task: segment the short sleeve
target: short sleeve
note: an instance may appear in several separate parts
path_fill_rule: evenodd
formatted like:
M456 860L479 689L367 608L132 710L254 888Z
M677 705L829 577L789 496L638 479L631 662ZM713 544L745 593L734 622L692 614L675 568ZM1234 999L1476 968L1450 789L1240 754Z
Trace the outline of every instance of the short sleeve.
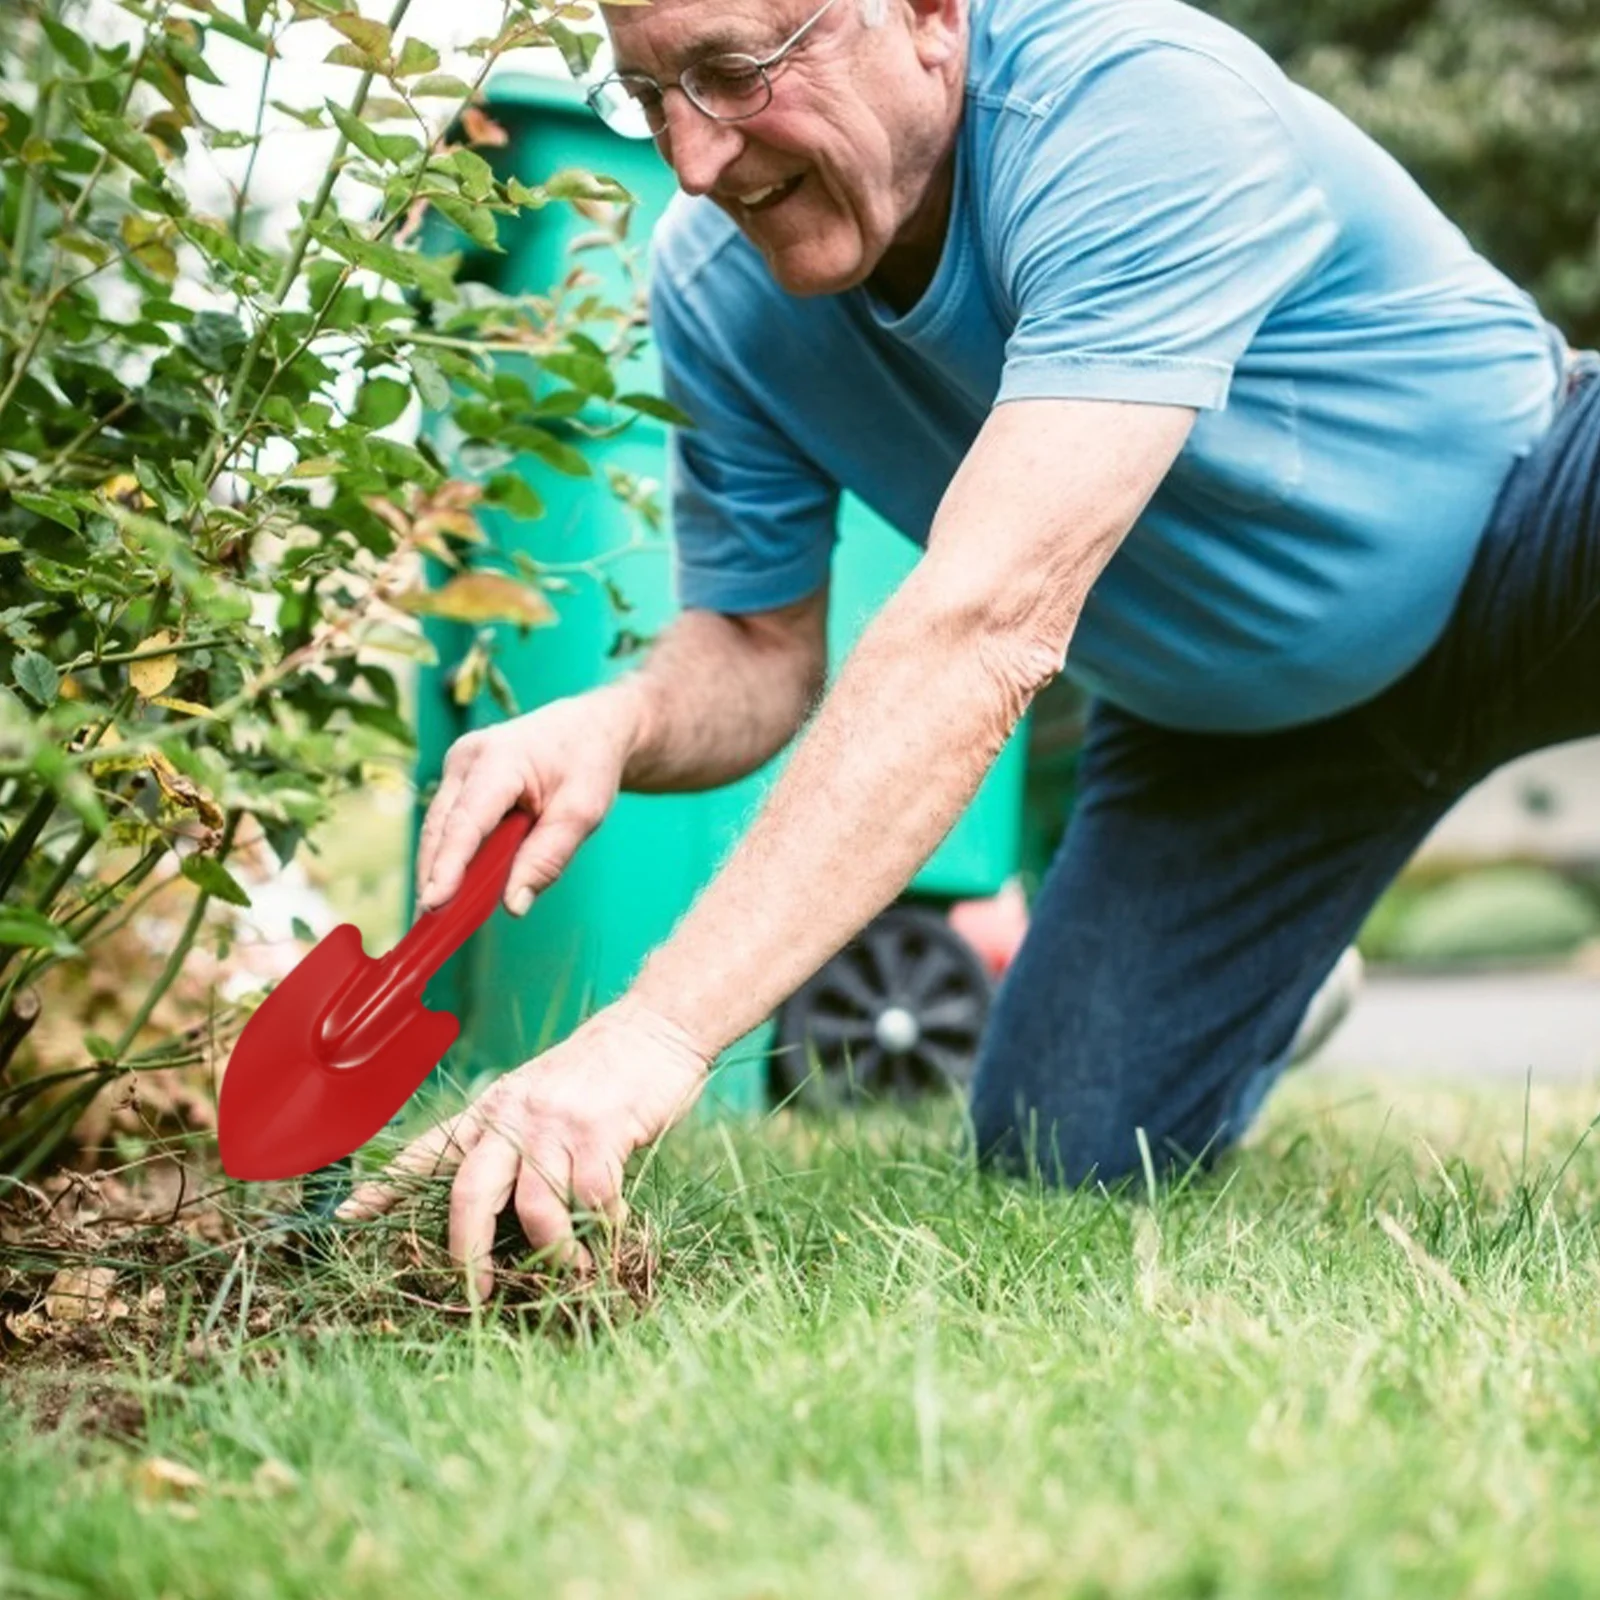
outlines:
M1225 405L1233 369L1273 309L1323 262L1336 244L1337 223L1284 118L1263 89L1228 63L1186 46L1153 41L1119 53L1030 115L997 173L988 208L998 235L999 271L1015 313L997 400L1044 397L1131 400L1215 408Z
M651 324L661 357L663 392L695 425L669 430L668 489L675 557L675 585L680 605L737 614L772 609L811 595L827 581L836 531L839 488L791 442L758 400L755 386L741 379L740 363L727 342L728 319L711 328L699 325L681 290L659 271L653 275L650 305Z

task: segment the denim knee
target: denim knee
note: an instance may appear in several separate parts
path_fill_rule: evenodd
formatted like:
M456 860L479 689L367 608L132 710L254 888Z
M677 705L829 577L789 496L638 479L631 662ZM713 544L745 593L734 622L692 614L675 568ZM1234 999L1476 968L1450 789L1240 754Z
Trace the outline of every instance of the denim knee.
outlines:
M1009 1176L1040 1179L1052 1187L1076 1188L1093 1183L1114 1184L1140 1169L1137 1143L1114 1116L1098 1115L1062 1117L1049 1115L1017 1089L1011 1095L986 1089L981 1078L974 1090L970 1111L976 1156L982 1166Z

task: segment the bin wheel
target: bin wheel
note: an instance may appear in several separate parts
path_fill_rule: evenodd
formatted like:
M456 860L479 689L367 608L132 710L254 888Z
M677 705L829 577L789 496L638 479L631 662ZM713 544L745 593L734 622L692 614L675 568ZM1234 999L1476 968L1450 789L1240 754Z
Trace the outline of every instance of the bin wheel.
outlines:
M774 1102L827 1105L854 1098L908 1099L919 1094L964 1087L971 1082L981 1033L991 1004L992 983L977 953L938 913L918 906L898 905L883 912L788 1000L779 1012L771 1076Z

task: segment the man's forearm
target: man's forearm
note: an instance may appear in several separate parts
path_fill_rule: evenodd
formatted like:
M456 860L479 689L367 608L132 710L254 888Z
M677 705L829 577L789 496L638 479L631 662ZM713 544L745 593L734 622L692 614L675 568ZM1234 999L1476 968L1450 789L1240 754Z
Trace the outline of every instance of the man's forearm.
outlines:
M731 782L757 769L788 743L821 692L823 673L820 635L813 651L780 641L750 621L704 611L687 611L661 634L641 667L605 691L626 696L637 719L637 731L623 777L625 790L660 792L707 789Z
M654 1010L678 1023L709 1055L748 1031L900 892L968 804L1032 696L1060 665L992 634L977 611L934 598L914 574L864 634L744 841L671 938L649 960L632 992Z

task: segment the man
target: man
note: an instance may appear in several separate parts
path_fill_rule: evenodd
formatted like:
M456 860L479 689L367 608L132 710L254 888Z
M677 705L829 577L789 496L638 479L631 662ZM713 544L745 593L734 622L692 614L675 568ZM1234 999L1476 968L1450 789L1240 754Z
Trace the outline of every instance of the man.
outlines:
M750 835L623 998L405 1153L407 1171L454 1165L451 1247L485 1289L495 1216L510 1201L532 1243L581 1262L572 1210L618 1212L624 1161L685 1112L717 1051L752 1027L900 891L969 799L1032 696L1067 665L1096 696L1078 808L990 1022L971 1105L982 1152L1070 1184L1210 1158L1239 1139L1282 1066L1307 1005L1381 891L1439 816L1483 774L1526 749L1600 730L1600 385L1519 291L1476 255L1394 162L1230 28L1171 0L955 0L660 0L607 14L617 72L592 95L602 114L653 135L684 191L658 233L652 314L670 394L698 424L675 439L672 499L683 613L631 678L462 740L452 751L420 845L424 905L447 899L483 835L515 804L538 817L507 887L514 913L555 877L619 790L712 786L754 769L810 723ZM927 548L821 699L828 561L841 484ZM369 1189L349 1209L370 1213L394 1191Z

